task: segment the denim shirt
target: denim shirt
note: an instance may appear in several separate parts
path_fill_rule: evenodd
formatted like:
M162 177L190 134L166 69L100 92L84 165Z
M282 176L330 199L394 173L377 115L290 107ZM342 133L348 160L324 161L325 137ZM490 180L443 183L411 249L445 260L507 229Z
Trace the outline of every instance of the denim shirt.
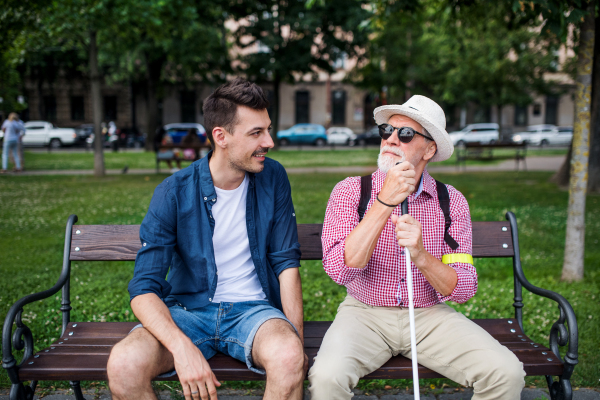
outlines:
M211 209L218 200L209 167L211 154L167 178L156 188L147 213L140 227L140 238L142 246L137 254L133 278L128 287L131 299L141 294L154 293L169 306L179 303L189 309L203 307L211 302L216 290L218 278L213 246L214 222ZM296 219L291 197L291 189L285 169L276 161L266 158L263 171L256 174L250 173L246 205L246 222L251 256L263 290L270 304L282 311L278 276L284 269L300 267L300 246L298 241Z

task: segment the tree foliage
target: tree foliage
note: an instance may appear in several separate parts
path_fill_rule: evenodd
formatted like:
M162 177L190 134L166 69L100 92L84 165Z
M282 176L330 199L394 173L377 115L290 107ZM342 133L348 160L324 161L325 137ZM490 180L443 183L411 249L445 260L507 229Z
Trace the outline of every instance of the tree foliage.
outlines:
M315 3L308 9L306 2L298 1L270 0L253 0L241 2L233 1L228 6L229 16L236 20L238 25L232 32L234 46L240 50L236 62L236 70L254 81L273 83L274 91L273 135L276 135L278 118L279 86L281 82L295 82L307 74L316 77L319 70L330 73L334 72L333 64L338 58L347 57L361 60L369 40L367 27L360 26L371 16L366 0L337 0Z
M532 94L548 92L549 86L543 78L543 73L555 71L557 65L554 53L559 43L539 35L540 22L513 14L509 3L478 0L467 1L425 0L408 7L389 9L386 2L380 7L377 24L377 36L369 50L368 63L354 76L358 83L377 91L386 86L391 100L404 101L407 92L425 94L440 100L447 105L461 105L472 102L485 106L503 106L509 104L526 104L532 101Z

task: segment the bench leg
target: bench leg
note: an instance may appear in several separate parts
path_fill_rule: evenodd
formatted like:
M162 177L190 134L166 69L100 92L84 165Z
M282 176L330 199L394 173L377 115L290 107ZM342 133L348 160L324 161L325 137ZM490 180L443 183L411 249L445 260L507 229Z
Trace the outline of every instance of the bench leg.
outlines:
M26 386L21 383L17 384L12 384L10 392L10 400L33 400L34 396L35 389L37 385L37 381L32 381L30 385Z
M548 383L549 393L552 400L572 400L573 394L570 380L566 379L563 379L559 377L559 381L554 381L553 377L547 375L546 378Z
M83 396L79 381L70 381L70 384L73 390L74 394L76 400L85 400L84 396Z

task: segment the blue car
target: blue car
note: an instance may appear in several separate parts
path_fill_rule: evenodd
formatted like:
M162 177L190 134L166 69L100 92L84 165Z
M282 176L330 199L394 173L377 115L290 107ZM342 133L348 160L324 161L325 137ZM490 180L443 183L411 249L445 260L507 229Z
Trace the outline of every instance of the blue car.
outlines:
M172 123L164 126L164 128L168 134L172 137L174 144L180 143L183 137L187 135L189 129L196 129L201 142L205 144L207 137L205 129L201 124L195 123Z
M304 123L295 125L288 129L277 132L277 137L281 146L285 146L291 144L313 144L317 146L324 146L327 142L327 137L325 128L323 126L316 124L310 124Z

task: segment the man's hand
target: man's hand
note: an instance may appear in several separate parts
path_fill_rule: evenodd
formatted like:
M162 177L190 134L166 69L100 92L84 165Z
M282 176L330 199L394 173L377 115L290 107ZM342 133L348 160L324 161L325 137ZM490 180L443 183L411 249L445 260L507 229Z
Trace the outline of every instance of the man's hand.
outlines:
M414 167L410 162L406 161L396 165L389 170L387 174L382 188L379 194L379 199L383 202L393 205L397 205L406 199L409 195L415 191L416 182L415 175L416 175Z
M410 214L399 216L393 215L391 217L392 223L394 223L396 236L399 246L404 247L410 252L411 259L417 267L421 264L420 260L427 252L424 248L422 234L422 227L419 221L413 218Z
M207 361L199 349L190 341L183 344L180 350L173 354L175 368L182 386L183 392L186 400L198 399L207 400L217 400L216 386L222 386L212 371Z

